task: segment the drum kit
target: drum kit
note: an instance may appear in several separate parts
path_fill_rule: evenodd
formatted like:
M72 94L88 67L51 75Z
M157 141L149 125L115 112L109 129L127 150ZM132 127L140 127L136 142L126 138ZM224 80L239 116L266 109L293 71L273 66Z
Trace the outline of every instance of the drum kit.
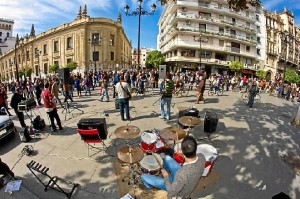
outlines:
M183 164L185 161L181 151L181 140L185 138L190 132L183 129L175 127L168 127L161 130L147 130L141 133L139 128L131 125L123 126L116 129L114 133L117 138L125 139L126 145L118 150L117 155L120 161L126 163L125 165L129 167L129 172L122 180L124 183L126 178L128 178L128 185L133 184L136 188L139 176L143 174L160 175L162 166L163 166L163 161L159 154L164 149L172 149L173 153L173 157L179 164ZM217 156L217 151L210 145L203 145L205 146L198 145L197 153L203 153L207 161L205 165L207 168L205 171L207 175L212 167ZM203 122L198 118L190 116L184 116L179 119L179 121L181 124L190 128L198 125ZM139 146L131 146L129 143L130 140L138 137L139 135L141 139ZM174 141L174 148L172 148L165 142L170 140Z

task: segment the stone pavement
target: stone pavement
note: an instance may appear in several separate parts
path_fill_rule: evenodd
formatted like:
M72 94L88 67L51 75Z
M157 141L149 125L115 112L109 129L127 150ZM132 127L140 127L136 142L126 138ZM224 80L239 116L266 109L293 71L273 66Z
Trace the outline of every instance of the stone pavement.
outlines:
M158 98L157 92L153 96L148 93L144 97L136 96L130 104L132 120L131 125L137 126L143 131L149 129L162 129L176 123L178 118L178 107L198 107L202 120L206 110L218 113L219 121L217 132L212 135L212 141L200 141L213 145L218 151L218 158L214 169L222 176L217 182L207 187L203 192L196 194L194 198L216 199L223 198L238 199L269 198L282 191L294 198L300 198L300 177L281 159L285 154L292 152L299 155L300 151L299 147L300 139L299 129L288 124L293 118L300 104L290 102L262 94L261 103L254 104L254 108L250 109L240 99L241 94L229 91L223 96L207 96L207 104L195 104L195 91L188 97L174 97L175 106L172 110L172 116L170 121L165 121L159 118L159 103L153 104ZM16 192L11 195L4 193L4 189L0 189L0 198L65 198L64 194L51 190L45 192L43 187L26 167L26 163L34 160L50 168L49 173L80 184L72 198L121 198L115 178L115 173L113 164L117 150L125 145L124 141L115 138L113 133L116 128L127 124L129 122L121 121L118 110L114 108L114 102L99 102L99 90L95 89L91 96L74 97L77 106L84 110L84 114L74 110L74 115L69 114L66 122L59 108L60 117L63 123L64 131L53 133L48 128L37 138L28 143L21 143L17 134L0 141L0 157L11 167L18 178L23 180L21 192ZM109 147L105 153L101 152L91 157L87 156L87 149L76 130L78 121L82 118L102 117L103 112L108 113L107 122L109 138L105 142ZM35 153L32 157L20 156L22 148L28 144L34 147ZM204 137L203 126L199 126L192 132L196 138ZM41 115L49 125L48 118L43 108L33 110L37 115ZM20 126L18 120L13 117L16 126ZM139 143L136 139L131 141L134 146ZM30 124L28 118L25 123Z

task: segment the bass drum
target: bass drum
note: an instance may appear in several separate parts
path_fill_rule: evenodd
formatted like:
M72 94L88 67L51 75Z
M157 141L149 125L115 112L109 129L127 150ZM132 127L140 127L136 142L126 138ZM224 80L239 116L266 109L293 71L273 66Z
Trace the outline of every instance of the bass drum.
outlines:
M213 145L205 144L201 144L197 146L197 154L202 153L204 156L206 160L205 164L205 168L203 173L202 176L207 176L212 170L218 155L217 153L217 149L212 146Z

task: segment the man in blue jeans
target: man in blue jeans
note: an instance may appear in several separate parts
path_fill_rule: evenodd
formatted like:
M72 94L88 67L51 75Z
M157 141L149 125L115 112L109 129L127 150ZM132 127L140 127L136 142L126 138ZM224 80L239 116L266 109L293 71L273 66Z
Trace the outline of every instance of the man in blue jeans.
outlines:
M161 114L160 118L170 120L171 111L170 110L171 103L172 97L172 93L174 89L174 83L172 80L172 75L169 73L168 72L166 79L162 84L161 91L162 96L161 99L160 108ZM165 114L164 107L165 104L167 104L167 114Z
M164 170L162 168L162 174L163 178L156 176L148 174L141 174L141 180L145 187L148 189L155 187L159 189L166 190L168 193L168 198L176 197L181 198L189 198L192 192L197 185L199 180L203 174L205 163L205 159L204 155L200 153L196 155L197 147L197 142L192 136L188 136L183 139L181 146L181 150L178 150L178 153L182 153L185 159L185 163L181 166L175 160L169 156L166 156L163 161Z
M123 121L132 119L130 118L129 109L129 97L131 94L131 88L127 82L125 80L124 76L121 76L120 80L121 81L116 84L115 88L118 95L118 99L120 111L121 119ZM126 120L124 117L124 108L125 110L126 116Z

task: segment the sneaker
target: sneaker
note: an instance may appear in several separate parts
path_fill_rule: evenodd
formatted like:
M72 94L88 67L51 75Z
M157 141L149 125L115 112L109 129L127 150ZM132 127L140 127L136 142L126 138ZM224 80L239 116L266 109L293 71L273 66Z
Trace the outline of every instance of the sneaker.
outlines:
M59 130L62 131L64 130L63 127L59 127Z
M165 119L165 117L159 116L160 119Z

